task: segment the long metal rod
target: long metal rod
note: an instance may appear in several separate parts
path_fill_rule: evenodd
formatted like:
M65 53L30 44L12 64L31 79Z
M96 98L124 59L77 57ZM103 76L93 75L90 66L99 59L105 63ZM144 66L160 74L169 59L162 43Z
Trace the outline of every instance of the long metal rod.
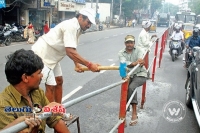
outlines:
M117 82L105 87L100 89L84 95L79 97L75 99L65 103L64 105L63 103L64 108L70 107L71 106L82 101L94 96L108 90L117 86L125 82L127 80L122 80L118 82ZM21 122L21 123L15 125L2 131L0 131L0 133L9 133L18 132L24 129L28 126L25 122ZM39 119L43 119L47 118L53 114L50 112L45 112L47 113L43 113L37 117L41 118Z
M127 111L128 107L130 104L137 90L137 87L132 94L126 105L126 109Z
M147 73L153 64L154 62L154 60L156 57L155 55L154 57L147 70Z
M125 82L126 82L126 80L122 80L118 82L105 87L100 89L84 95L68 102L64 104L63 103L64 108L66 108L78 103L89 98L101 93L117 86ZM20 122L22 123L19 123L13 126L2 131L0 131L0 133L7 133L18 132L24 129L28 126L25 122ZM50 112L45 112L38 116L40 120L41 119L45 119L52 115L52 113ZM128 77L129 76L138 68L140 64L138 64L128 73ZM146 50L144 56L143 54L143 60L145 56L148 51ZM133 96L135 95L136 89L132 95ZM127 109L127 104L126 106L126 111Z
M96 95L108 90L117 86L125 82L125 80L122 80L118 82L105 87L100 89L84 95L77 98L68 102L67 102L64 104L62 105L66 108L69 107L80 102Z
M119 126L119 125L123 123L125 119L119 119L117 124L113 127L109 133L113 133Z
M113 133L119 126L120 124L124 122L125 118L123 119L119 119L116 125L113 127L109 133ZM132 94L126 105L126 109L127 111L128 107L130 104L137 90L137 87Z

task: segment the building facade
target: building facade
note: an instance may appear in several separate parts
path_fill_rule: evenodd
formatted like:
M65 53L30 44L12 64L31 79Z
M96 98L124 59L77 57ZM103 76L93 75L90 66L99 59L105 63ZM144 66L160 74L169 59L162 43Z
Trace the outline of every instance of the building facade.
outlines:
M188 0L179 0L179 11L190 11L192 10L188 7L188 3L192 1Z
M4 25L4 23L10 23L8 24L16 23L22 25L26 25L29 23L27 22L32 22L35 28L40 29L41 29L44 22L44 21L48 21L50 26L53 21L58 23L58 22L74 17L79 10L85 7L85 0L36 0L25 0L21 1L11 0L7 0L5 1L6 5L6 8L4 8L0 9L0 25Z
M21 1L11 0L5 0L6 6L6 8L4 8L0 9L0 25L4 25L4 23L10 23L8 24L16 23L22 25L26 25L30 22L32 22L35 28L41 30L44 24L44 21L48 21L50 26L52 22L60 23L59 22L75 17L78 11L79 12L82 8L87 7L91 7L91 3L86 4L85 0L25 0ZM92 8L96 11L97 15L95 16L101 21L105 21L107 16L111 16L110 9L110 4L108 3L98 3L98 6L96 6L96 3L93 3L93 7Z

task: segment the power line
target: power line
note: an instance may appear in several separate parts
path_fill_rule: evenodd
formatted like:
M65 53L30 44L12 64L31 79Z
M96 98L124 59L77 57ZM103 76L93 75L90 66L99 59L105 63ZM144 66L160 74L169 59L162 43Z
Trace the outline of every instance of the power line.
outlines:
M13 10L16 6L17 2L16 2L14 6L12 7L13 8L7 11L3 10L3 9L1 10L5 12L3 13L8 12L9 12Z
M33 5L33 3L30 4L25 2L21 0L19 0L20 2L26 5Z
M15 5L11 8L13 9L11 9L7 11L5 11L4 9L0 9L5 12L9 12L12 11L16 6L18 1L19 2L20 2L26 5L33 5L28 3L27 3L22 0L16 0L11 3L7 4L9 6L13 5L15 2Z

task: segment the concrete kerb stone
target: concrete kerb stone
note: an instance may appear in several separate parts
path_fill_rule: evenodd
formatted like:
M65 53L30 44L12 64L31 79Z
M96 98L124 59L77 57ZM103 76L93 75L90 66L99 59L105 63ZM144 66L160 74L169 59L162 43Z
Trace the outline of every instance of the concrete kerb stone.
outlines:
M89 29L84 32L84 33L91 32L100 31L98 29L98 25L94 26L93 24ZM106 28L106 30L109 29L119 28L119 26L110 25L110 27L108 29L105 24L104 26L103 24L103 30L105 30Z

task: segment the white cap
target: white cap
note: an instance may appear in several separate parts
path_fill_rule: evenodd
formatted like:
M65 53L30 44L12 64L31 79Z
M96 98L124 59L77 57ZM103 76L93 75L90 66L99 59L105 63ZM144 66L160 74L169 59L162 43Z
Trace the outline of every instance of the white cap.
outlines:
M96 15L95 17L95 11L91 8L84 8L80 10L79 13L83 15L87 16L91 23L96 25L95 20Z
M147 28L151 26L152 23L149 21L143 21L142 26L144 27L142 28Z

